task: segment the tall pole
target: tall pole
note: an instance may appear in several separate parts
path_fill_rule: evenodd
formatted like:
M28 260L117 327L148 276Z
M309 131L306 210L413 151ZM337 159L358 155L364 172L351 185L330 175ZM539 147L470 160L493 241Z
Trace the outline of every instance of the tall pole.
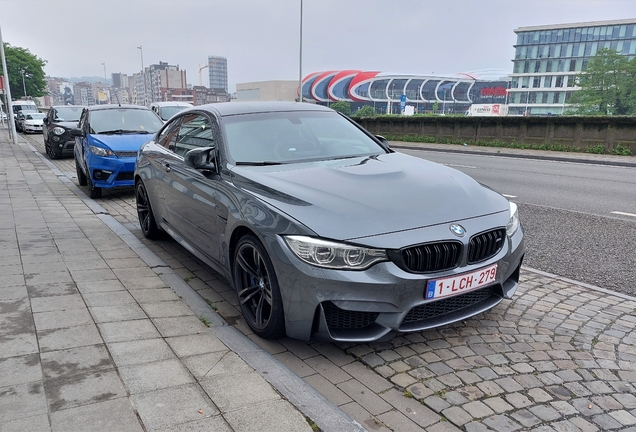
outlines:
M303 0L300 0L300 27L299 44L300 48L299 53L299 101L301 102L303 101L302 86L302 44L303 34L302 30L303 24Z
M25 79L24 77L25 71L24 69L20 69L20 72L22 75L23 89L24 95L25 100L27 96L27 93L25 83Z
M8 125L13 144L18 145L17 137L17 133L15 128L14 115L13 110L8 72L6 61L3 41L2 37L1 28L0 31L0 55L2 62L2 66L4 73L4 83L6 106L9 124Z
M142 69L141 71L143 83L144 93L144 99L143 104L145 107L146 103L146 94L147 92L146 87L146 83L144 70L143 55L143 50L142 45L141 45L136 48L140 49L141 53L141 65Z

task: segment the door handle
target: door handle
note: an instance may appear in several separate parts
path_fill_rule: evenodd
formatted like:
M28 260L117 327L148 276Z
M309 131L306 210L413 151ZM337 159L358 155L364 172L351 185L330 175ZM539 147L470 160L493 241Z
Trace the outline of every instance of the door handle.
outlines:
M171 170L170 164L168 162L162 161L161 163L164 168L166 172L170 172Z

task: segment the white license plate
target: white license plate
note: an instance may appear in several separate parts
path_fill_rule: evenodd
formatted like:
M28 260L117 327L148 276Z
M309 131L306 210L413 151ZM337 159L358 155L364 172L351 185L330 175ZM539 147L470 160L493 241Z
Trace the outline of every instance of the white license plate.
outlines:
M459 294L479 288L492 283L496 280L497 264L495 264L472 272L450 277L436 279L428 281L425 296L426 299L436 299Z

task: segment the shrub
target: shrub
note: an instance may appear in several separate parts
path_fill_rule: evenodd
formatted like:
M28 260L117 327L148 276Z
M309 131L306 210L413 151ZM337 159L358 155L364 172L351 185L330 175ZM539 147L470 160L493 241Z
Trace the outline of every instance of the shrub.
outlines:
M344 101L339 101L330 105L330 108L341 113L346 115L350 115L351 114L351 110L350 105L348 102Z
M368 105L366 105L362 107L355 113L354 112L354 116L359 117L374 117L378 114L377 113L374 108Z

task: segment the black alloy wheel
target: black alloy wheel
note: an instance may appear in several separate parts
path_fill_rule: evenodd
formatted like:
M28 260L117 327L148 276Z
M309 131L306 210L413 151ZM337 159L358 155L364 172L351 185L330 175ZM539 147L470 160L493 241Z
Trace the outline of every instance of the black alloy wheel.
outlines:
M156 223L146 188L143 181L139 180L136 185L135 192L137 212L139 222L142 232L146 238L155 239L160 236L161 232Z
M247 235L240 239L236 247L233 265L234 281L243 315L250 328L259 336L266 339L281 338L285 333L284 314L280 292L273 266L264 248L256 237Z
M82 170L77 159L75 159L76 171L79 185L82 186L86 186L87 184L87 178L83 171Z
M90 198L101 198L102 194L102 188L98 187L95 186L91 177L90 173L86 175L88 190L89 188L89 194Z

